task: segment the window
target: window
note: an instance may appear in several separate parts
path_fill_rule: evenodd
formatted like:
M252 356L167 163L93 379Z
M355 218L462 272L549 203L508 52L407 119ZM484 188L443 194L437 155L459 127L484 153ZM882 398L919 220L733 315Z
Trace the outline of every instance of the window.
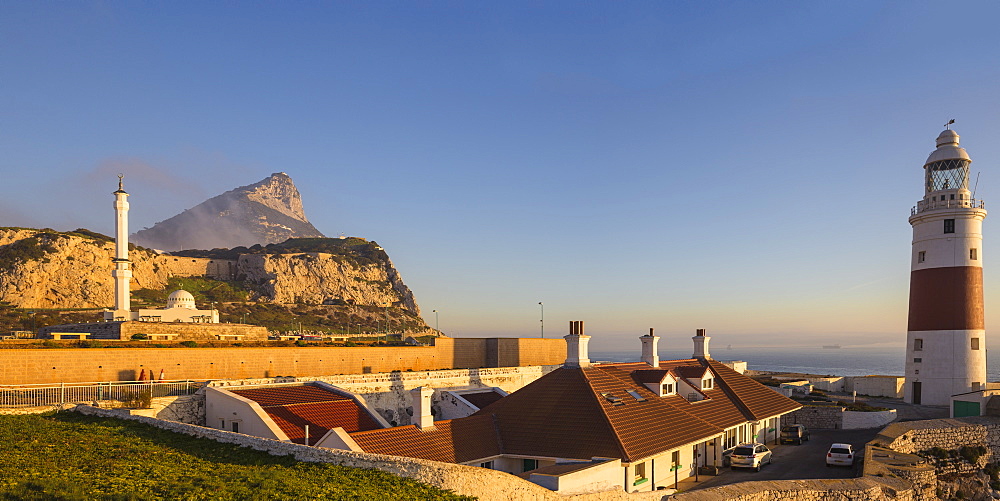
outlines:
M970 251L970 260L977 260L978 258L978 249L976 248L971 248Z
M673 384L667 383L669 384L663 384L662 387L662 395L670 395L674 393Z
M671 460L672 468L678 468L680 465L680 452L678 451L673 451L671 456Z
M980 348L980 340L977 336L976 338L971 338L971 349L974 350L979 350Z
M950 200L955 200L955 194L950 194Z
M634 466L634 480L633 485L638 485L644 483L648 480L646 474L646 467L645 463L641 463Z
M913 351L922 351L923 347L923 341L921 338L918 338L914 339L914 346Z
M915 363L922 363L922 358L914 358L913 361Z
M712 389L713 387L713 379L704 379L702 382L702 389Z
M926 255L925 251L920 251L918 252L917 261L918 263L922 263L926 261L925 260Z
M219 429L225 430L225 420L224 418L220 418L220 424Z
M487 461L489 462L484 462L479 465L481 467L487 469L494 469L494 462L492 461Z
M239 422L237 421L232 421L231 424L232 432L237 433L239 433Z
M538 468L538 461L534 459L522 459L522 471L527 472Z
M944 233L955 233L955 220L953 219L945 219L944 222Z

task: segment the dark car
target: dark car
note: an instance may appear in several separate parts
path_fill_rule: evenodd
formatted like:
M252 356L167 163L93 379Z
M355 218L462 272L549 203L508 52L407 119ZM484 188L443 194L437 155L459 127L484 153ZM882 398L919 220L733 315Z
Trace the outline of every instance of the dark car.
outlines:
M794 442L801 445L803 441L809 440L809 432L805 426L800 424L783 426L780 433L780 439L781 443L789 443Z

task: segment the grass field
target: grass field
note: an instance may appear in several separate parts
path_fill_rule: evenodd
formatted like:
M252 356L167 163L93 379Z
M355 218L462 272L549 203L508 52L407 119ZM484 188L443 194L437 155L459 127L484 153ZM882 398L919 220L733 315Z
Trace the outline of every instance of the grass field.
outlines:
M64 412L48 415L0 416L0 500L41 499L79 500L90 499L135 500L166 499L219 500L272 499L285 500L316 499L354 500L467 500L472 499L377 470L350 468L328 464L299 462L289 457L272 456L255 450L169 432L131 421L92 417Z

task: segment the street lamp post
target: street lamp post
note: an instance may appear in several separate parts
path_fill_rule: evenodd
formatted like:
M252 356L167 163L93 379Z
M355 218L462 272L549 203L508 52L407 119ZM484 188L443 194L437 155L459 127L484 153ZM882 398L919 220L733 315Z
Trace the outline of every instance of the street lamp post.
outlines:
M541 333L541 338L544 338L544 307L543 302L538 302L539 307L540 305L541 313L540 323Z
M437 335L440 335L439 322L439 314L438 310L434 309L433 312L435 315L435 330L437 331Z

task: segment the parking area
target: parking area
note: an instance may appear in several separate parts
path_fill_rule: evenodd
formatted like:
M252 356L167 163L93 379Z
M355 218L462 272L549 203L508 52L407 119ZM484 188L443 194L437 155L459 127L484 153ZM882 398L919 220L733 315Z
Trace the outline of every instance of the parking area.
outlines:
M767 445L773 452L773 463L763 467L759 473L749 469L735 469L725 468L720 471L720 475L707 477L701 476L697 485L688 489L698 489L726 485L741 482L760 480L821 479L855 478L860 473L860 462L856 462L854 467L826 467L825 456L832 443L848 443L853 445L855 449L863 449L864 444L872 440L880 430L875 428L866 430L811 430L811 439L801 445Z

